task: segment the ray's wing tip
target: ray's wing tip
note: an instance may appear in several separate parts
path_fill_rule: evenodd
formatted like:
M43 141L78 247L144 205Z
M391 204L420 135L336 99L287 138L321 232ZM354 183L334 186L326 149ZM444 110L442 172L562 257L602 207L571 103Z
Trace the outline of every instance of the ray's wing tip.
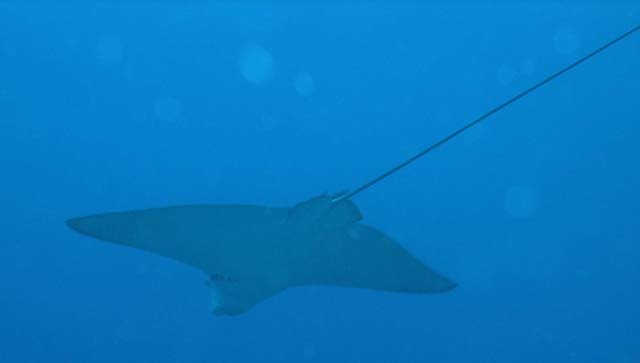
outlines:
M443 288L442 292L448 292L453 290L457 288L458 286L458 285L455 281L449 280L447 280L447 283Z
M87 234L87 230L86 232L82 227L82 222L84 218L82 217L77 217L75 218L70 218L66 220L65 221L66 226L72 230L79 233L83 234Z
M79 218L70 218L65 220L65 223L70 229L77 230L78 222Z
M437 293L444 293L449 292L457 288L458 284L454 281L448 278L441 276L440 278L435 285L430 287L430 291L428 292Z

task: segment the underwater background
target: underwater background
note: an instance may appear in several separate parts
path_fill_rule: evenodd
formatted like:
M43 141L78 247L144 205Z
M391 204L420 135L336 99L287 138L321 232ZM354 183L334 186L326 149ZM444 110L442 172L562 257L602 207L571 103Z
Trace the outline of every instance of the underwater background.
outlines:
M207 1L63 1L59 2L0 0L0 203L0 362L640 362L640 142L640 34L631 36L354 199L364 215L364 222L388 233L420 259L459 284L453 292L436 295L409 295L332 287L289 288L238 317L218 318L211 315L211 297L203 273L169 259L80 236L65 227L65 219L93 213L195 203L291 205L323 193L355 188L477 116L639 23L640 2L563 2Z

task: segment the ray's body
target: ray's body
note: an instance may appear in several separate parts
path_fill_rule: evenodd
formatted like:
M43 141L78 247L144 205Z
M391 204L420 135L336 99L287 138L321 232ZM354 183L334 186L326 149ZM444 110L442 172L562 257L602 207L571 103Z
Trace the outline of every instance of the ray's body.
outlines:
M203 205L179 206L96 215L68 220L66 224L80 233L103 240L144 250L179 261L200 269L210 276L210 284L214 290L213 311L219 315L236 315L246 311L257 303L290 286L317 285L330 285L414 293L433 293L447 291L455 287L454 283L426 266L385 234L359 222L362 218L359 210L351 200L332 202L333 196L323 195L289 208L243 205Z

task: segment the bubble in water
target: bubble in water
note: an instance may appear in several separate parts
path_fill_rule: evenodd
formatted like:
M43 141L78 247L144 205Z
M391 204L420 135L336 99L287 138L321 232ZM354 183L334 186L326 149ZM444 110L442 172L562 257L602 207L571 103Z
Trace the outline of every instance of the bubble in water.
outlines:
M121 39L111 36L107 36L99 39L96 46L96 56L99 63L106 65L116 65L122 62L124 55L124 44Z
M278 120L274 117L268 114L264 114L260 116L260 117L257 124L257 129L261 131L268 132L269 132L275 129L278 125Z
M522 65L522 73L526 75L532 75L535 71L535 64L533 60L529 59L528 59L524 61Z
M162 121L172 121L176 119L180 116L181 112L181 102L174 98L169 96L157 98L155 105L155 112L156 118Z
M511 67L504 65L498 69L497 74L497 78L499 82L503 85L507 85L513 82L515 79L517 75L517 71Z
M294 82L294 88L300 95L305 96L310 96L314 92L315 88L315 83L313 79L310 74L306 73L301 73L295 77Z
M316 355L316 347L311 343L308 344L304 346L303 355L306 361L307 360L313 359Z
M129 320L122 320L116 328L115 335L119 340L128 341L133 340L137 334L137 329L136 325L133 321Z
M571 30L567 28L563 28L556 32L553 39L554 47L559 53L564 54L569 54L574 52L578 49L579 45L579 41L575 33Z
M536 197L533 191L529 186L524 185L512 186L505 194L504 201L504 207L508 214L516 218L526 218L531 216L537 207L537 202Z
M261 85L271 80L273 76L275 64L272 55L265 49L257 45L250 45L245 48L238 61L238 67L240 72L245 79L252 84Z

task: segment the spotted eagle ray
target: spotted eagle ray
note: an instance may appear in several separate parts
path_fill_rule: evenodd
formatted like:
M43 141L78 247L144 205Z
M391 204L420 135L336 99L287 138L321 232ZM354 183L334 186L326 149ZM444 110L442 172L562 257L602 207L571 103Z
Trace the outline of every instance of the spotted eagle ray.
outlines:
M200 269L210 276L210 285L214 290L213 311L217 315L234 315L244 312L260 301L290 286L313 285L333 285L419 293L443 292L452 289L455 284L427 267L382 232L358 222L362 218L359 210L351 200L334 201L332 196L322 195L289 208L242 205L202 205L180 206L105 214L68 220L68 225L77 231L96 238L145 250L177 260Z
M386 172L348 193L336 195L321 195L291 207L275 207L248 205L200 205L178 206L93 215L68 220L67 225L77 232L102 240L144 250L182 262L208 273L213 291L213 313L217 315L237 315L247 311L261 301L291 286L318 285L329 285L411 293L439 293L449 291L456 286L454 282L428 267L384 233L360 222L362 215L351 198L444 144L508 106L640 29L637 26L499 105Z

